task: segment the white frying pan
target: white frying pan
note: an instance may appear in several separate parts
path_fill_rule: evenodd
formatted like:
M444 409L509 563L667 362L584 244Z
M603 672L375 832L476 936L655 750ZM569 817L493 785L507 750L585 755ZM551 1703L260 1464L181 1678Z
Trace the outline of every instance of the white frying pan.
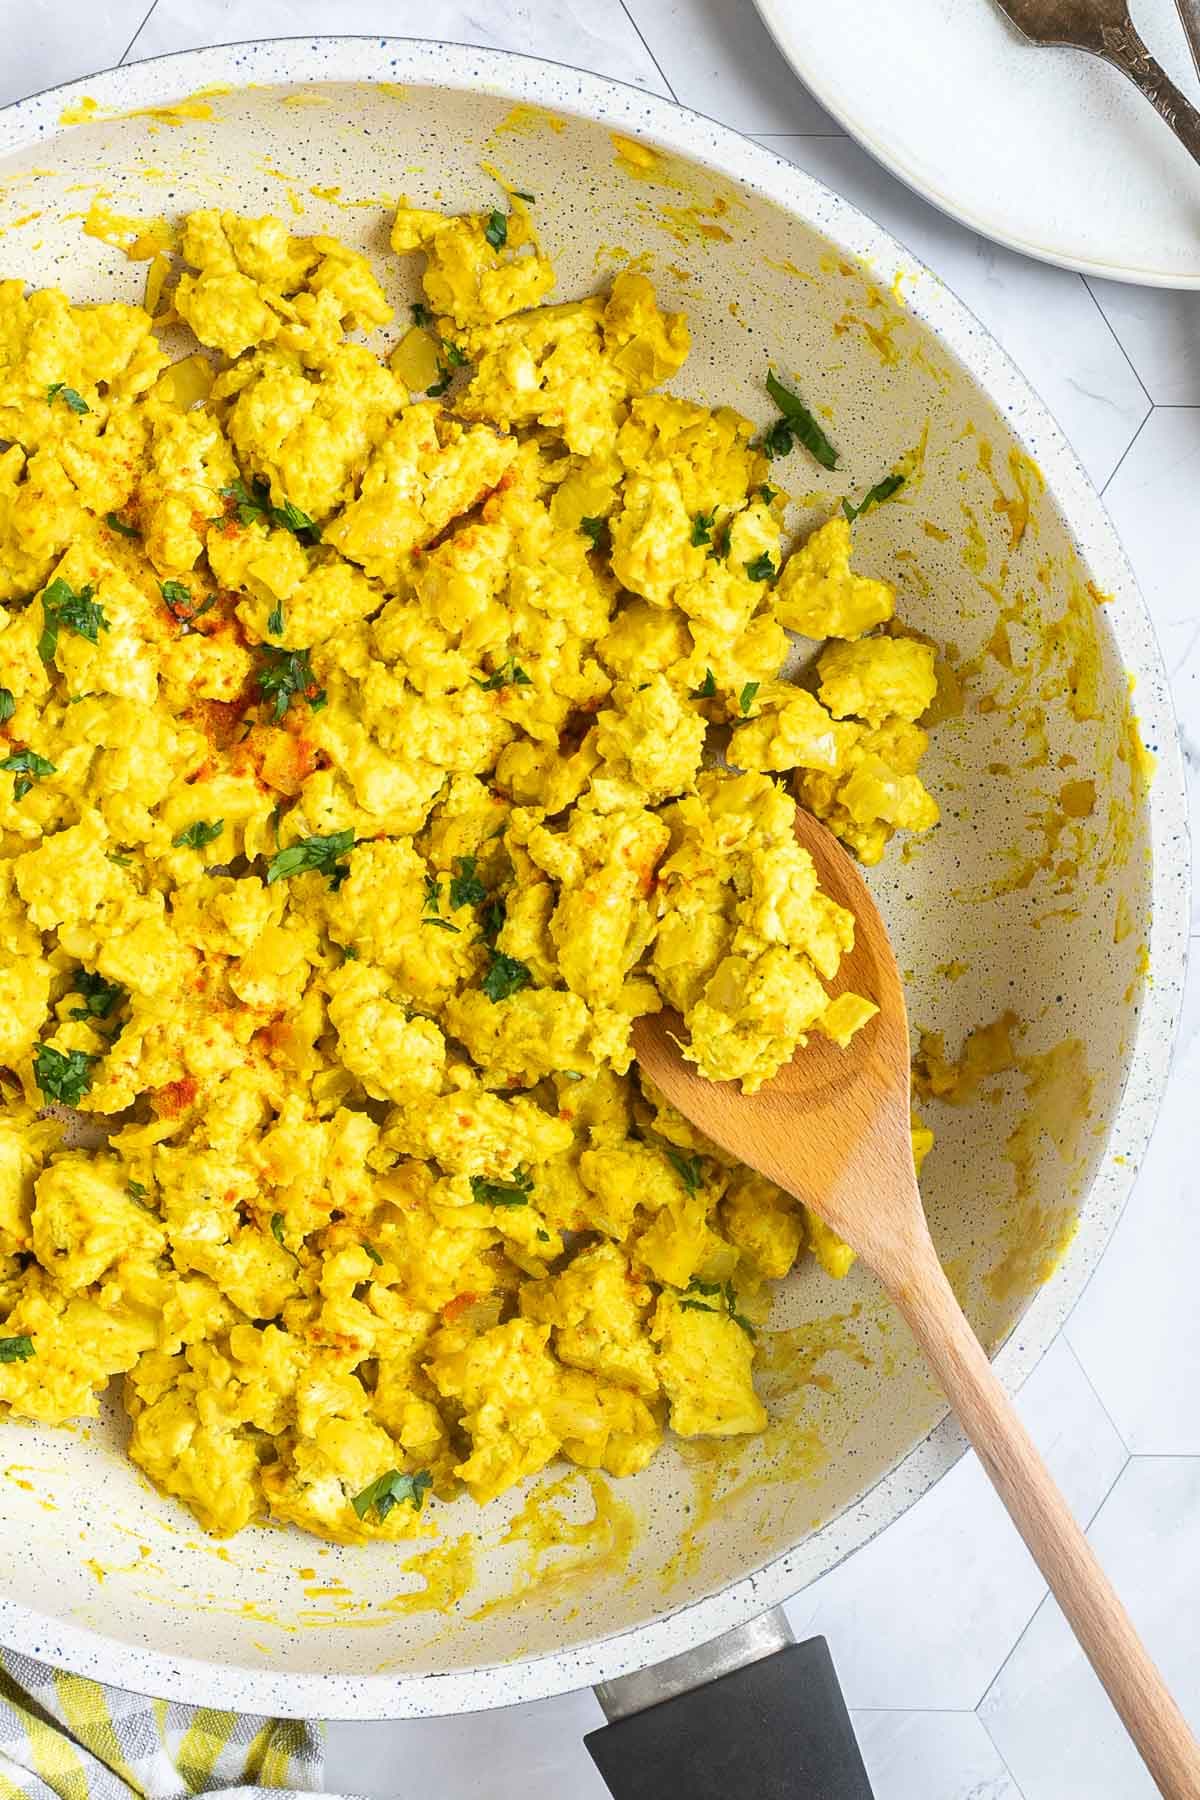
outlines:
M846 479L791 461L786 479L821 492L794 509L797 529L819 521L843 491L863 493L908 449L922 447L908 490L857 527L862 565L899 581L903 617L951 646L966 685L963 708L938 727L927 768L945 823L872 876L907 972L913 1020L958 1046L965 1030L1011 1011L1020 1066L989 1080L973 1104L926 1108L939 1137L923 1185L935 1235L1006 1381L1017 1385L1048 1346L1102 1251L1141 1157L1168 1069L1184 956L1187 873L1182 772L1164 675L1143 603L1100 501L1045 409L976 320L917 262L847 202L734 132L629 87L495 52L370 38L221 47L131 66L19 104L0 114L0 273L63 286L74 299L140 298L144 268L80 229L95 192L113 212L145 216L207 205L278 213L367 249L397 302L416 297L417 264L386 252L388 206L398 193L454 211L496 200L484 161L537 197L536 217L566 297L590 289L631 256L644 259L666 305L689 311L695 348L676 390L763 416L767 360L799 376L808 403L829 409ZM674 1445L624 1483L559 1471L480 1512L466 1499L435 1511L441 1535L423 1564L392 1548L334 1549L286 1530L253 1530L220 1547L122 1460L119 1416L67 1433L0 1425L0 1642L136 1689L250 1710L348 1718L446 1713L523 1700L624 1676L746 1625L881 1530L952 1464L963 1445L906 1334L865 1275L835 1285L808 1263L778 1292L760 1385L773 1419L763 1438L730 1446ZM1147 794L1131 753L1130 675L1141 735L1159 759ZM148 110L216 86L223 89L156 118ZM614 132L658 148L649 156L613 143ZM770 1627L751 1635L758 1653L776 1644ZM716 1667L748 1654L735 1640Z

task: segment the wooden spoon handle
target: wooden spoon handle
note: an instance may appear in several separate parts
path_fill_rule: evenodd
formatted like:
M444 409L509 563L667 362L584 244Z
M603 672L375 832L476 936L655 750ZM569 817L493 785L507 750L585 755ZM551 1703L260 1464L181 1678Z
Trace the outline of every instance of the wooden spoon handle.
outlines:
M890 1265L876 1269L923 1349L988 1474L1163 1795L1170 1800L1200 1800L1200 1747L1040 1456L967 1321L943 1271L926 1230L913 1231L901 1252L879 1260Z

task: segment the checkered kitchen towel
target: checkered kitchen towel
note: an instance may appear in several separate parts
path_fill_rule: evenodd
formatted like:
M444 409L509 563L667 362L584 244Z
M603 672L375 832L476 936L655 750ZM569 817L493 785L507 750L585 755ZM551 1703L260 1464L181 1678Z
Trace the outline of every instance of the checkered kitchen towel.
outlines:
M321 1727L304 1722L254 1717L143 1697L58 1670L12 1651L0 1651L0 1800L186 1800L193 1795L224 1795L226 1800L281 1800L318 1791L324 1778Z

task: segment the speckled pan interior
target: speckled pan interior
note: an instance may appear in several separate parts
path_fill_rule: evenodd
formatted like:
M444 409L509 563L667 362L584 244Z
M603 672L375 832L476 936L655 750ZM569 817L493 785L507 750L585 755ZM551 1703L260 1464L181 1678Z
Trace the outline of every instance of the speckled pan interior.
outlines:
M923 1185L936 1236L976 1325L1010 1384L1021 1380L1050 1341L1103 1249L1145 1145L1167 1069L1182 970L1187 873L1181 772L1165 683L1148 619L1100 501L1040 403L971 315L931 275L850 205L735 133L629 88L518 57L396 41L332 39L225 48L135 65L0 113L0 274L63 286L74 299L139 298L145 268L81 229L95 194L119 214L171 214L200 204L277 212L366 249L398 303L416 296L417 264L387 253L388 204L399 194L453 211L500 199L485 163L537 196L536 217L566 297L590 290L633 257L653 274L665 303L689 311L695 348L675 391L766 418L762 379L769 360L793 376L842 451L836 476L794 455L783 477L799 493L788 524L800 531L915 451L908 488L857 526L861 565L898 582L903 619L949 646L951 670L927 771L945 822L872 876L908 976L913 1020L957 1049L966 1030L1010 1013L1018 1066L985 1080L971 1103L922 1107L938 1138ZM779 1290L763 1361L771 1428L748 1445L668 1447L640 1477L614 1484L560 1471L480 1514L468 1500L433 1509L433 1556L406 1569L415 1548L332 1549L289 1531L256 1529L221 1547L121 1458L118 1415L66 1433L0 1426L0 1641L146 1691L260 1710L351 1717L443 1712L514 1701L579 1685L682 1650L794 1592L896 1516L955 1459L961 1444L907 1337L865 1275L836 1286L809 1265ZM1128 678L1141 733L1158 762L1147 792L1133 747ZM613 142L613 131L658 148L648 157ZM146 112L224 83L176 112Z

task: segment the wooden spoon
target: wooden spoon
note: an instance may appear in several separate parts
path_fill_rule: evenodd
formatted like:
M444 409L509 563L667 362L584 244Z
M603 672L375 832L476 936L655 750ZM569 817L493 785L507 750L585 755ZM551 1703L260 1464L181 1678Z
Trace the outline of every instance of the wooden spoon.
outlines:
M867 995L881 1010L844 1051L815 1033L797 1056L757 1093L745 1096L733 1083L711 1083L683 1058L671 1034L682 1029L675 1014L648 1015L635 1026L634 1041L641 1068L671 1102L714 1142L803 1201L850 1244L887 1290L908 1323L1006 1507L1163 1794L1171 1800L1200 1800L1200 1748L989 1363L940 1266L923 1211L911 1152L909 1035L902 982L883 922L856 865L826 829L804 810L797 810L796 836L812 856L824 891L856 916L856 943L833 986Z

